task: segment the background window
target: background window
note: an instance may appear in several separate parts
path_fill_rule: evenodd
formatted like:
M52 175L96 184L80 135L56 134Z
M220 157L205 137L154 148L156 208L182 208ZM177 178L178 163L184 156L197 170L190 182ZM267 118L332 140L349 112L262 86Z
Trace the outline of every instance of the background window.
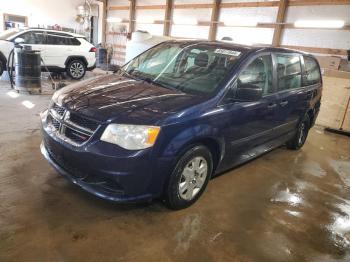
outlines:
M300 56L298 55L291 55L285 54L287 55L276 55L277 59L277 68L278 86L278 90L285 90L297 88L301 87L301 69Z
M238 78L238 88L244 88L245 85L253 85L263 90L263 94L273 93L272 76L272 60L271 55L266 55L257 58L246 67L240 74Z
M304 85L313 85L321 82L321 77L319 68L317 63L314 59L310 57L304 56L305 72L304 81Z

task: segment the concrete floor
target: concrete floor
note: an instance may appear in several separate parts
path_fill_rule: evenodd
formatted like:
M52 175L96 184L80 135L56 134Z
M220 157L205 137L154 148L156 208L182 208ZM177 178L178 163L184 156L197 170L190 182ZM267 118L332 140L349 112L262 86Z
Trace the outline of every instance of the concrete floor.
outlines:
M203 196L194 206L178 212L170 211L158 202L148 205L118 205L100 200L85 193L59 176L40 155L39 146L41 140L38 113L47 106L50 96L46 95L38 96L21 95L15 98L8 96L8 85L0 81L0 252L0 261L229 261L350 261L350 137L326 133L320 128L313 128L303 149L299 151L291 151L280 148L212 180ZM22 101L29 101L36 106L30 109L23 105Z

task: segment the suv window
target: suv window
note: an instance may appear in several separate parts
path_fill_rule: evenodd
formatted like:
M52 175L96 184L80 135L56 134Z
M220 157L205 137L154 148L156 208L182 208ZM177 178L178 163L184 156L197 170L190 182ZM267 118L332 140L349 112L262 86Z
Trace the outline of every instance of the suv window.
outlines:
M47 32L47 44L50 45L80 45L80 43L78 40L71 36L66 34L56 33L51 32Z
M44 32L38 31L32 31L21 34L17 37L22 38L23 38L25 44L45 44L45 37L43 33Z
M278 89L279 91L284 90L292 89L301 87L301 70L300 55L288 54L278 54L276 55L277 63L277 69Z
M305 73L304 78L304 86L311 85L313 85L321 82L321 76L318 64L314 58L306 56L304 56Z
M253 61L239 74L237 84L237 88L242 88L242 85L247 85L247 84L256 86L263 90L263 94L268 94L273 93L272 74L272 60L271 55L265 55L257 58Z

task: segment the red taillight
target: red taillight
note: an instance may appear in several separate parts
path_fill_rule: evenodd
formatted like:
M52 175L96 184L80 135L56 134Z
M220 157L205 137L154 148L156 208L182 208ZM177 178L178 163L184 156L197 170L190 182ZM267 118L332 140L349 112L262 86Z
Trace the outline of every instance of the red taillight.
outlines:
M96 47L92 47L89 52L96 52L97 50L97 48Z

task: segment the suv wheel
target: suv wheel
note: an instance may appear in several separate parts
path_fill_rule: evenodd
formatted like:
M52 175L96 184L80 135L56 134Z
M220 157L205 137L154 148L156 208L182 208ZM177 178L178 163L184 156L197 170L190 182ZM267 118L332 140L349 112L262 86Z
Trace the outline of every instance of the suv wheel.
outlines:
M5 70L5 66L6 66L3 61L0 60L0 76L2 76L2 75Z
M293 138L289 141L287 143L287 148L291 149L296 150L300 149L304 144L306 140L310 126L310 119L308 115L306 115L303 119L299 125L297 132Z
M67 72L70 77L75 80L79 80L79 79L83 78L86 72L86 66L84 62L80 60L76 59L78 60L73 60L68 63L67 68Z
M165 194L165 200L168 207L176 210L185 208L193 204L201 195L204 191L212 174L213 164L211 153L207 148L201 145L199 145L191 148L180 158L169 180Z

